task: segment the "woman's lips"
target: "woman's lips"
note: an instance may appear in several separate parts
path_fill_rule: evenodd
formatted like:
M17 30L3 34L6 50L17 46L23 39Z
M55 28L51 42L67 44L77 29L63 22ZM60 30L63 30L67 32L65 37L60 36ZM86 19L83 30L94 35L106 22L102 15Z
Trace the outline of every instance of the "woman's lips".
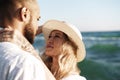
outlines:
M48 48L54 48L52 45L48 44L47 47Z

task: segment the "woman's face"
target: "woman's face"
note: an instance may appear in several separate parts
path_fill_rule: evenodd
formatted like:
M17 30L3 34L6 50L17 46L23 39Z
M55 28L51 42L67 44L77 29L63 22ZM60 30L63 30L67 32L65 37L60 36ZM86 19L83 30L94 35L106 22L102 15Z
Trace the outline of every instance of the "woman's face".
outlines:
M45 54L48 56L55 57L53 56L57 56L61 53L60 52L61 47L65 41L65 34L63 32L56 30L55 30L51 32L47 41L46 45L46 49Z

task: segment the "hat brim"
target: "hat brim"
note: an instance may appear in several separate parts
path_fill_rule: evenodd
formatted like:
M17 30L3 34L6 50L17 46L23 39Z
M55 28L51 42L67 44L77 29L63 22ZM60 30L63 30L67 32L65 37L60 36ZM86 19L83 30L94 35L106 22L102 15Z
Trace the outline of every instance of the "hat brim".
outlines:
M77 52L77 61L80 62L85 58L86 54L84 43L83 43L81 34L79 30L75 27L74 26L61 21L55 20L50 20L48 21L43 25L42 30L44 36L46 41L47 41L48 37L51 32L51 31L56 30L62 31L63 32L68 36L70 40L74 42L78 47Z

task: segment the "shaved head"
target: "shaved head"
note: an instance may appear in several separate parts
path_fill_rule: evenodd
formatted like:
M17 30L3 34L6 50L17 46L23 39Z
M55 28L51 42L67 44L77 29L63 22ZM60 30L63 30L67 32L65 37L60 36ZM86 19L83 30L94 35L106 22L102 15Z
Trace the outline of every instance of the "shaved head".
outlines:
M38 21L40 17L40 14L39 5L37 1L38 0L0 0L0 26L5 27L3 26L12 27L14 29L16 29L20 31L27 40L31 43L33 43L35 35L36 35L36 32L38 28Z
M3 21L3 19L8 18L6 19L12 20L12 17L15 16L16 10L19 8L26 7L30 9L32 11L31 9L34 7L33 5L34 3L36 7L36 5L37 3L38 5L37 0L0 0L0 20Z

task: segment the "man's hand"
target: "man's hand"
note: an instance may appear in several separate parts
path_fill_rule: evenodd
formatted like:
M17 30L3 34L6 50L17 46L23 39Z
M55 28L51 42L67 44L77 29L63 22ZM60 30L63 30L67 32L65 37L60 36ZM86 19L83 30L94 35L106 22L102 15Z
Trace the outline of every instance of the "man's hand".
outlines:
M37 35L41 34L42 32L42 26L43 25L39 26L37 31L36 34Z

